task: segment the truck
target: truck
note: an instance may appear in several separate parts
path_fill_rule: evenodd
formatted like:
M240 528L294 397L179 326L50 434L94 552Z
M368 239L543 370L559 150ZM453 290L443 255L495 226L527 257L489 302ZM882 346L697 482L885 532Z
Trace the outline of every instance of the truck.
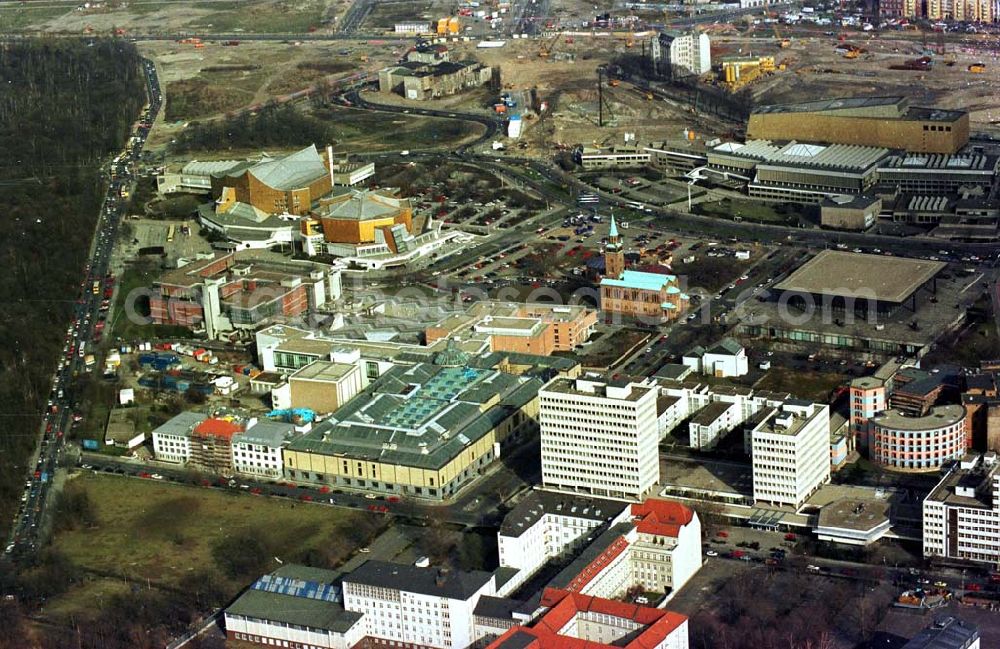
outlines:
M40 479L42 483L46 483L48 480L49 476L48 472L44 471L40 473Z

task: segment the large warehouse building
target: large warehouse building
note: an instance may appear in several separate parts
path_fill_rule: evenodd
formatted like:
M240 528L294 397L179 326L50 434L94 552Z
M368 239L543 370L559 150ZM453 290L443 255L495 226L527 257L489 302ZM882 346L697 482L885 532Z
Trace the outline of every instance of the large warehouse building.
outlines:
M960 326L978 293L974 291L962 291L965 284L951 279L939 280L938 275L946 266L941 262L828 250L820 253L772 288L769 299L763 302L749 301L737 324L736 333L741 337L770 340L789 350L815 349L815 345L822 345L855 358L880 358L891 355L924 356L937 339Z
M747 139L794 140L819 143L863 145L907 150L913 152L955 154L969 142L969 114L963 111L916 107L911 107L906 97L864 97L823 100L800 103L762 106L755 109L750 117L747 130Z
M439 500L447 499L463 485L477 478L508 446L535 431L540 380L491 370L468 367L469 357L452 345L434 356L434 362L392 368L368 388L288 447L284 455L286 475L295 482Z
M710 150L707 155L708 174L745 179L751 196L781 200L805 202L818 202L832 194L860 194L871 188L877 180L876 169L879 162L889 154L888 149L878 147L835 144L829 145L807 144L794 141L781 143L764 140L749 140L745 144L725 143Z
M943 262L860 254L825 249L773 288L781 294L781 299L791 305L808 303L816 307L825 306L835 313L852 312L862 317L894 313L904 307L916 313L920 292L933 294L935 290L935 277L947 266Z

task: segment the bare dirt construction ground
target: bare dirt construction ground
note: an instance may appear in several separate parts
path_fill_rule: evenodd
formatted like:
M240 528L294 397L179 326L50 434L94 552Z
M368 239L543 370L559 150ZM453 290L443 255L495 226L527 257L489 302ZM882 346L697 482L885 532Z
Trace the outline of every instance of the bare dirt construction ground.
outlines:
M401 50L390 47L369 48L350 42L282 42L241 41L238 46L225 46L216 42L208 42L201 48L175 42L153 41L139 43L142 52L157 63L160 80L166 96L166 112L151 133L149 146L156 150L173 139L187 120L223 117L227 113L305 88L325 79L335 79L362 71L374 71L396 60Z
M757 103L780 103L832 97L846 97L870 95L901 95L909 97L912 104L970 111L972 131L1000 133L1000 77L996 72L1000 67L1000 59L993 44L976 35L963 35L960 39L944 41L944 54L934 53L930 55L933 65L929 71L889 70L891 66L924 56L925 44L920 34L891 32L872 37L862 33L847 34L844 42L867 50L856 59L848 59L836 52L839 38L817 32L812 36L792 37L789 49L779 49L772 38L727 37L713 40L713 57L716 52L773 54L778 62L785 61L789 68L757 84L753 90ZM969 73L968 66L974 63L986 63L987 71L982 74ZM925 47L934 51L938 46L929 35Z
M136 34L185 30L211 30L256 33L300 33L323 30L334 24L336 19L348 6L347 0L198 0L194 1L162 0L133 0L129 2L108 2L105 8L80 10L78 1L50 0L33 6L0 8L0 25L10 29L67 33L83 33L106 34L117 28Z
M624 143L624 133L634 133L638 142L665 141L679 145L684 142L684 130L689 128L706 135L726 132L732 127L668 102L647 100L644 92L625 80L613 87L604 82L605 125L600 129L596 67L613 63L625 56L640 56L641 44L627 50L624 40L607 37L559 37L546 39L510 39L502 49L477 48L474 43L447 44L452 50L452 60L471 59L500 68L501 85L507 91L535 91L538 104L546 101L548 109L537 116L526 113L523 141L529 145L526 153L549 156L557 144ZM458 110L489 111L499 99L499 94L475 91L440 100L413 102L382 94L370 97L373 101ZM548 57L538 55L544 47L550 50Z

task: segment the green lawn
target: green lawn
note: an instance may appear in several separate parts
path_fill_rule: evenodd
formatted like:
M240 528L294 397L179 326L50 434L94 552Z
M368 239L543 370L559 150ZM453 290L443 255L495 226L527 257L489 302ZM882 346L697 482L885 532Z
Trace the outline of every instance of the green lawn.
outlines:
M33 7L29 5L21 6L7 6L0 9L0 33L16 32L31 27L36 27L42 23L65 14L73 10L73 6L68 4L62 7L47 6L39 7Z
M144 340L159 338L188 338L192 336L186 328L177 326L167 325L143 324L129 315L126 303L135 304L134 310L138 311L140 316L148 315L148 302L142 298L130 300L128 296L141 289L148 289L160 273L155 264L137 264L128 268L119 279L117 296L114 312L114 320L110 328L110 340L115 341L120 339L125 341Z
M726 199L718 202L705 202L697 204L692 208L694 213L731 220L740 220L750 222L783 224L788 225L798 224L800 215L805 215L808 208L794 204L775 204L749 200L736 200Z
M45 605L49 613L84 614L94 607L94 593L117 590L113 584L130 581L168 589L177 587L193 571L212 571L229 597L247 584L229 577L217 569L212 547L231 536L252 534L282 561L301 561L310 553L324 557L329 565L339 564L364 542L381 528L385 521L361 512L252 495L241 491L220 491L115 476L85 473L70 478L66 489L85 489L97 513L94 527L55 532L52 545L90 578ZM270 559L272 569L279 564Z

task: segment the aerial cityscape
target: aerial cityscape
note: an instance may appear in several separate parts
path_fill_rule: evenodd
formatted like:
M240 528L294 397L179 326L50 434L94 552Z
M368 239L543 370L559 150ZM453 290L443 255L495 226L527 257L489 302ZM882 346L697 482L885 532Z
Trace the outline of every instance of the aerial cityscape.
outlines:
M751 0L682 2L537 0L0 0L0 252L5 313L0 320L0 649L1000 649L1000 3L990 0Z

